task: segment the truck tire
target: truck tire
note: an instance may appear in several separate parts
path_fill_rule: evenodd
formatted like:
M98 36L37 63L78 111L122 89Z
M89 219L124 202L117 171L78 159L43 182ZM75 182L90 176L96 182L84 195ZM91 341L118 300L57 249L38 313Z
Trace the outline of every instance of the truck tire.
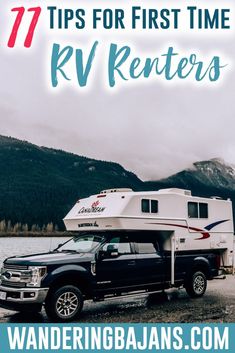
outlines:
M81 291L76 287L72 285L66 285L56 290L49 294L49 298L45 301L45 307L46 313L49 318L58 322L69 322L73 320L78 316L82 309L83 305L83 296Z
M186 283L185 286L186 291L190 297L194 298L203 296L206 290L207 286L207 279L204 273L200 271L196 271L192 276Z

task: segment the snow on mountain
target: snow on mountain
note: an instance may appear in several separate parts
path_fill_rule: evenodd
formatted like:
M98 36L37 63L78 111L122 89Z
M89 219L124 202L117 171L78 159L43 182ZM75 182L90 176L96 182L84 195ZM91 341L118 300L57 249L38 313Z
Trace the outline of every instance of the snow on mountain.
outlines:
M197 180L202 183L206 185L211 186L218 188L235 189L235 166L227 163L221 159L215 158L217 159L212 159L207 161L203 161L194 163L192 169L188 169L188 173Z

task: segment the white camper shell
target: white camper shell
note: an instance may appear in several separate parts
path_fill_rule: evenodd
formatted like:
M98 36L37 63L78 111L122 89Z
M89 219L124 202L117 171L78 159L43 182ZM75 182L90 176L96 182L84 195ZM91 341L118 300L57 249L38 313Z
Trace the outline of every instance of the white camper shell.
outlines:
M219 252L221 255L221 267L229 267L233 266L233 253L234 235L232 205L231 200L223 200L217 197L207 198L196 197L191 195L191 191L173 188L146 192L134 192L130 189L120 189L106 190L97 195L93 195L87 198L79 200L64 219L65 226L68 231L118 231L123 230L127 231L144 230L154 231L161 241L165 251L171 251L172 255L172 272L174 271L174 253L184 251L207 250ZM172 282L174 282L174 275L173 274Z

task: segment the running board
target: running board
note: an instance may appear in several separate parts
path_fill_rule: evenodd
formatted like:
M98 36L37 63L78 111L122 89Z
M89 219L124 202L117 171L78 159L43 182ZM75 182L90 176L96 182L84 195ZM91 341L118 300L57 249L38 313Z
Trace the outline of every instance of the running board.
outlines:
M103 297L99 297L93 298L94 303L95 302L99 302L107 300L115 300L121 298L127 298L139 296L138 297L144 296L143 297L147 295L145 294L155 294L157 293L167 295L167 293L163 290L158 290L152 291L147 290L143 291L132 292L129 294L120 294L107 296Z
M225 280L226 279L226 275L222 275L222 276L215 277L212 279L219 280Z

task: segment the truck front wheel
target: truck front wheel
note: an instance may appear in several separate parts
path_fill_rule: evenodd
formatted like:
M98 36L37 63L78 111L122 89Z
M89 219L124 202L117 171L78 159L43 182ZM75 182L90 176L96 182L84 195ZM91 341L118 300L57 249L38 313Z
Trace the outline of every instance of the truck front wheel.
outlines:
M207 286L207 281L206 277L204 273L200 271L198 271L194 273L190 279L188 279L185 285L186 292L187 292L190 297L194 298L203 296L206 290Z
M80 290L76 287L71 285L67 285L62 287L51 293L50 292L45 304L45 309L48 317L53 320L63 322L69 322L73 320L78 316L82 309L83 305L83 296Z

